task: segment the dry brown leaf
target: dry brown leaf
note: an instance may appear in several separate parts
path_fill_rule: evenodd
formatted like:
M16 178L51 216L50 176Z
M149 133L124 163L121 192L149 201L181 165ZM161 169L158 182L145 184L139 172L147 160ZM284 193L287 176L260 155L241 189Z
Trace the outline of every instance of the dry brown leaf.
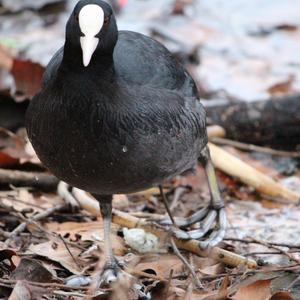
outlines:
M272 296L269 300L295 300L295 298L291 296L291 294L287 292L281 291L283 292L278 292Z
M16 165L18 163L18 159L12 157L8 154L4 152L0 151L0 167L10 167Z
M28 285L21 281L19 281L15 286L8 300L30 300L32 299L30 289L29 291Z
M43 243L35 245L31 244L26 252L30 254L35 254L46 258L59 263L60 264L72 273L78 275L76 274L81 274L83 267L87 265L87 261L79 257L82 251L75 247L68 245L69 250L72 254L72 257L62 241L56 240L58 241L50 241Z
M0 133L0 167L9 167L15 165L19 162L20 158L25 158L28 156L27 155L24 150L24 142L22 138L16 134L8 130L4 129L1 128Z
M8 300L41 300L43 295L48 293L46 289L38 287L31 286L28 282L18 281L13 290Z
M173 274L175 275L183 272L184 268L182 263L177 256L171 254L167 254L163 255L148 255L144 257L143 258L140 263L135 266L135 271L139 271L146 272L152 274L153 274L153 270L155 274L156 275L162 278L166 278L167 279L170 273L170 270L173 269Z
M15 280L23 280L35 282L51 282L53 279L52 273L51 273L40 263L36 260L26 258L22 258L20 263L17 268L13 271L12 276L11 278Z
M287 80L279 83L277 83L273 85L268 88L268 91L271 95L286 94L293 92L292 87L293 84L295 80L295 76L294 75L290 75Z
M215 291L211 293L210 293L204 297L201 297L202 300L227 300L228 288L230 284L230 280L228 275L226 276L225 276L218 291L216 293ZM199 298L195 298L196 300L201 299Z
M232 299L237 300L269 300L271 296L270 286L271 280L259 280L250 285L244 286L238 289L237 293L234 295Z
M200 271L201 273L207 275L214 275L222 273L224 270L224 264L220 263L216 263L218 264L214 264L210 266L204 267L206 268L200 269Z
M103 229L103 225L102 221L98 222L92 222L78 223L74 222L56 223L49 223L45 224L46 228L49 230L60 234L61 236L69 238L72 241L76 241L79 237L83 241L99 241L104 242ZM112 233L111 235L113 251L116 255L124 255L125 251L125 248L123 239L115 234L112 234L119 228L114 224L112 224Z
M37 63L31 61L25 60L15 59L12 66L11 73L14 78L16 91L18 92L17 98L20 100L31 98L40 90L42 83L42 78L44 71L44 67Z
M18 189L14 195L10 195L1 199L2 203L9 207L13 207L15 210L20 212L27 209L27 215L28 217L32 214L44 211L46 209L53 207L53 206L63 204L63 200L55 194L48 194L44 193L41 195L35 195L27 190L25 189ZM32 213L28 213L28 209L32 209ZM36 227L29 223L29 227Z

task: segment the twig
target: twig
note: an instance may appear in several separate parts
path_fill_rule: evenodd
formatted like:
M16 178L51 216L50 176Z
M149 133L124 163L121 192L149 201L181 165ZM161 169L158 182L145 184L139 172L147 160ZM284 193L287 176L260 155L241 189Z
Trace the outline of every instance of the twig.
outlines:
M172 269L171 268L167 282L166 289L165 287L164 295L163 299L167 299L168 297L170 287L171 283L171 282L173 275L174 270Z
M55 295L64 296L69 298L66 299L71 299L70 297L74 298L73 297L79 298L77 297L81 298L85 298L87 296L84 294L74 292L70 292L58 291L53 291L52 293Z
M172 201L170 205L170 211L173 212L173 211L177 205L177 204L181 197L187 190L187 188L185 187L180 186L176 188L175 187L174 195Z
M289 157L298 158L300 157L300 152L295 152L276 150L271 148L258 146L252 144L248 144L220 137L212 137L210 140L214 143L224 145L232 146L239 149L248 151L252 151L269 154L279 156Z
M242 254L246 257L248 256L261 255L277 255L281 254L282 256L282 252L280 251L258 251L256 252L244 253ZM293 250L295 251L290 250L286 252L291 253L299 253L299 250Z
M186 259L180 252L175 243L173 238L170 239L170 240L172 247L172 248L174 252L187 268L191 274L194 280L195 284L197 288L203 289L203 287L195 272L193 268Z
M58 195L62 197L68 205L70 205L73 210L80 209L79 204L76 197L73 196L71 192L70 194L69 188L70 186L66 183L62 181L60 181L57 187L57 191Z
M157 275L151 274L141 271L136 270L128 267L127 268L126 266L125 271L128 273L135 276L148 278L156 280L163 282L166 281L165 278L163 278Z
M289 290L287 291L291 290L291 289L295 284L296 282L300 280L300 274L299 277L298 275L296 279L295 277L295 281L294 279L287 287L286 290Z
M256 239L253 238L253 240L257 242L257 243L262 245L268 248L272 248L280 252L284 255L288 257L290 260L295 262L299 264L300 264L300 260L298 259L293 255L282 249L277 246L272 245L267 242Z
M6 240L5 244L8 245L14 237L22 232L26 229L27 225L33 222L39 221L43 219L60 210L66 206L64 205L57 205L35 215L32 218L25 221L20 224L10 233L10 237Z
M61 235L62 234L58 234L58 236L61 240L63 243L65 247L72 259L79 269L80 270L81 270L81 266L80 266L75 258L71 252L65 240Z
M221 148L211 143L208 143L211 155L212 161L216 167L224 172L229 175L235 177L244 183L254 188L261 193L269 195L275 197L281 197L285 199L295 203L299 203L300 198L300 194L287 188L281 184L277 182L270 177L259 171Z
M262 245L266 247L267 248L271 248L276 250L282 254L286 256L291 260L299 264L300 264L300 260L295 257L290 253L278 247L285 247L292 248L293 246L281 243L276 243L268 242L260 240L253 238L248 240L244 240L235 238L226 238L226 240L236 241L244 243L253 243ZM298 247L297 245L296 247Z
M245 240L234 238L226 238L226 240L237 241L237 242L248 243L253 243L262 245L268 248L271 248L276 250L282 254L286 256L291 260L299 264L300 264L300 260L298 259L293 255L291 253L280 248L279 247L295 248L299 248L298 244L294 246L282 243L267 242L253 238L251 239Z
M171 211L168 204L167 199L163 190L163 189L162 185L159 185L159 188L161 196L163 200L164 205L170 219L171 219L172 223L175 227L177 227L176 223L174 219Z
M245 272L228 273L224 273L213 275L205 275L200 278L203 280L211 280L221 278L227 276L231 277L249 275L254 275L258 273L268 273L280 271L290 271L290 272L299 270L299 266L298 264L296 264L284 266L277 267L267 268L252 270ZM178 275L178 276L174 276L173 279L177 279L180 276L182 276L182 275Z
M160 214L151 213L139 211L135 212L128 212L130 215L138 218L149 219L159 221L165 219L165 216Z
M255 239L248 239L250 238L245 239L241 239L237 238L228 237L223 240L225 240L237 242L246 243L248 244L251 243L257 244L261 244L261 242ZM291 248L300 249L300 245L289 244L285 243L269 242L268 243L269 245L283 247Z
M57 289L61 289L73 291L71 290L84 290L84 291L88 290L88 287L82 286L69 286L62 284L56 283L52 283L46 282L48 283L35 282L31 282L23 280L24 282L28 282L30 285L35 286L46 288ZM0 278L0 284L3 284L11 286L16 284L17 282L17 280L12 280L4 279Z
M55 190L59 181L55 176L44 173L38 172L30 172L18 171L14 170L0 169L0 184L10 184L16 186L28 187L32 187L48 191L52 191Z
M183 300L190 300L192 299L193 289L193 285L191 282L187 287L186 292L184 296Z

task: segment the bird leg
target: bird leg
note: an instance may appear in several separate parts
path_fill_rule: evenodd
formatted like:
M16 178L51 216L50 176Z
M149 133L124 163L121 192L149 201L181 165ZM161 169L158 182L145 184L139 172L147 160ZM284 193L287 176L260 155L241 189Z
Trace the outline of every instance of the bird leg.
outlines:
M182 228L188 227L199 222L199 228L194 230L186 231L177 228L173 228L173 232L176 237L182 239L199 239L203 237L212 229L214 229L207 239L199 242L199 246L202 248L212 247L216 245L224 238L227 220L223 200L221 197L218 186L214 168L210 156L209 150L207 147L202 150L199 160L204 165L211 196L211 201L209 206L203 208L187 218L173 218L176 225ZM170 225L172 224L171 220L164 220L159 223L165 225Z
M106 262L102 271L100 281L100 286L102 285L109 284L117 280L118 276L118 272L120 268L117 260L114 256L112 251L112 247L110 234L112 210L112 195L93 195L98 201L100 205L100 209L103 220L104 238L104 242Z
M163 190L163 189L162 185L159 185L160 194L161 194L163 201L164 204L169 217L173 225L177 227L177 225L174 219L168 204L166 196Z

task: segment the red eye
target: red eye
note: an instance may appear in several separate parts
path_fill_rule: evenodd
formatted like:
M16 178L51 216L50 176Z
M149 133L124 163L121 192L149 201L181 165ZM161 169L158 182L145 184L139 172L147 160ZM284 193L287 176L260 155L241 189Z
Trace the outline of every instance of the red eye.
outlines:
M104 21L104 25L108 25L110 20L110 18L109 17L105 17Z

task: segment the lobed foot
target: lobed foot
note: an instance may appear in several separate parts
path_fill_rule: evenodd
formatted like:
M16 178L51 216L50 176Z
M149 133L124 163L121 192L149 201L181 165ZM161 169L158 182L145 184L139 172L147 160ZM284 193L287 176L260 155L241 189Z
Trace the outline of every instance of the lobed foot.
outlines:
M107 262L104 267L100 275L99 282L98 286L101 287L109 285L114 282L118 281L119 277L120 277L121 267L118 261L117 262L116 258L114 262Z
M175 222L178 227L171 227L171 230L176 238L187 240L190 239L194 239L199 240L199 246L203 249L216 246L223 239L225 235L226 226L227 220L225 211L224 207L218 208L213 208L205 207L198 211L192 215L186 218L175 218ZM184 231L182 228L187 228L194 224L198 224L198 229ZM161 225L172 225L171 219L167 219L160 222ZM211 234L209 232L212 230Z

